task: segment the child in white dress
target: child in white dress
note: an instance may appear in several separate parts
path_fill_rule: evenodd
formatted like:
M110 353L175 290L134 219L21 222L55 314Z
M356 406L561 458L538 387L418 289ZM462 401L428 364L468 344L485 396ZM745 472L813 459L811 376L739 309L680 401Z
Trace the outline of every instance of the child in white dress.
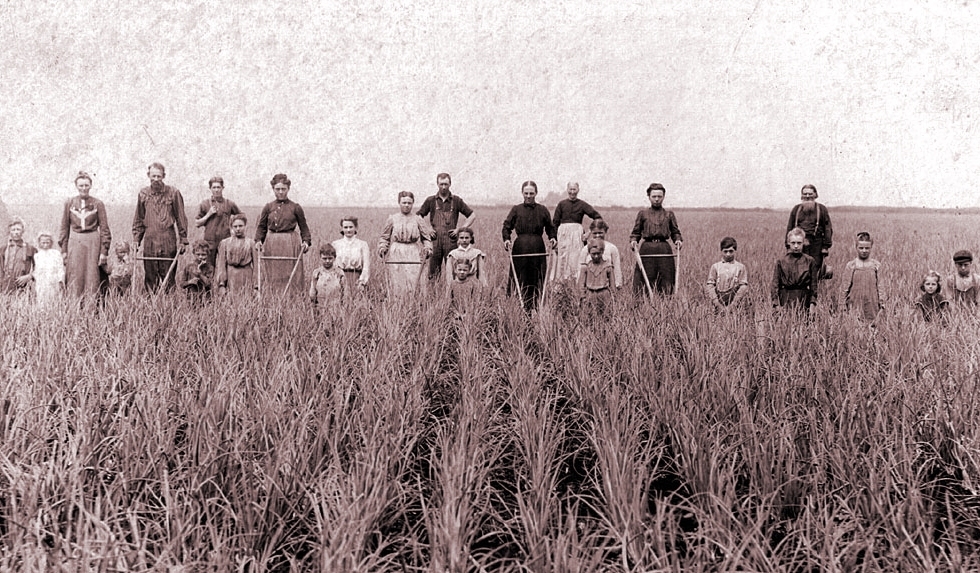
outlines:
M53 235L48 232L41 232L37 238L38 249L34 257L34 269L33 273L35 284L35 293L36 301L39 306L51 306L61 299L64 288L65 276L65 270L64 261L61 250L54 247Z

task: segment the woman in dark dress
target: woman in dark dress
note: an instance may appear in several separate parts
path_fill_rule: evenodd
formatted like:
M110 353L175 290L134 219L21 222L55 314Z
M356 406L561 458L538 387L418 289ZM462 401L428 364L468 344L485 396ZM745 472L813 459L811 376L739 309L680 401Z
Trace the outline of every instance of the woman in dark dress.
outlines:
M523 203L513 206L503 223L502 234L505 250L512 252L512 269L506 293L510 295L515 287L519 287L524 309L529 312L534 308L539 300L547 270L547 252L541 233L546 233L551 249L556 248L557 234L548 209L536 203L537 186L534 181L527 181L522 184ZM512 242L512 232L516 232L516 239ZM516 277L517 285L513 284Z
M304 267L301 257L308 250L311 243L311 236L302 206L288 199L291 182L285 174L276 174L270 182L277 200L264 205L260 215L255 236L256 248L261 252L258 271L262 289L277 294L282 294L288 282L291 293L305 294L307 285L305 280ZM291 281L290 277L298 258L299 262ZM300 235L295 234L298 226Z
M670 295L674 290L676 268L675 255L668 241L672 241L674 248L679 252L682 246L682 238L674 213L663 208L662 204L665 196L665 188L660 183L653 183L646 189L651 207L638 212L630 238L631 249L639 254L643 269L636 265L634 269L633 287L635 295L642 295L646 292L648 280L651 289L661 294Z

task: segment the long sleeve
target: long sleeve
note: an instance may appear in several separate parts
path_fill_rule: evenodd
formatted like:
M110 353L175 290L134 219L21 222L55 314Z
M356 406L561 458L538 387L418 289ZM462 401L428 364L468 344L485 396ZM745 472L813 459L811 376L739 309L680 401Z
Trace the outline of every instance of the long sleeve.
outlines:
M818 204L818 208L820 209L821 223L822 221L824 229L823 240L823 244L824 248L829 249L832 247L833 229L828 209L823 204Z
M505 242L511 239L511 236L516 224L517 214L517 210L519 206L511 207L511 209L506 217L505 217L502 228L502 238Z
M713 305L717 307L721 305L717 292L717 284L718 274L716 265L713 264L710 268L704 289L706 297Z
M682 236L677 223L676 218L673 211L668 211L668 223L671 239L673 242L682 241Z
M366 285L370 277L370 249L367 243L363 241L361 241L360 245L362 261L362 270L359 278L359 282Z
M70 200L65 203L61 225L59 230L58 245L63 253L67 253L68 245L70 234Z
M255 241L260 243L265 241L268 231L268 220L270 212L270 207L267 203L263 208L261 212L257 223L255 235Z
M621 260L619 249L614 246L610 251L610 258L613 268L614 284L617 289L623 287L623 278ZM607 242L607 248L612 244Z
M394 221L390 215L386 221L378 241L378 245L379 251L387 251L390 246L394 227Z
M790 230L791 230L797 226L797 215L799 208L799 204L793 207L790 213L789 218L787 225L785 234L788 234Z
M563 222L565 201L559 201L555 208L553 216L553 222L560 225L562 220Z
M99 224L100 246L101 244L100 253L103 256L108 257L112 237L104 202L100 201L97 201L96 205ZM67 248L67 239L66 244L65 248Z
M174 189L173 208L173 216L177 227L177 231L180 243L185 246L188 244L187 233L187 219L183 200L182 196L178 190Z
M138 197L137 204L132 227L132 231L134 243L134 248L138 249L144 236L146 230L145 221L145 198L143 193L141 192Z
M227 282L227 258L226 254L227 246L227 242L223 241L219 243L217 251L215 267L215 284L219 287L226 286Z
M819 281L820 277L820 267L817 263L816 260L811 258L809 263L810 279L811 304L815 303L817 299Z
M419 226L420 237L424 248L425 248L431 251L433 247L432 241L435 236L435 232L428 220L420 216L416 215L416 219Z
M303 208L295 203L294 214L297 224L300 230L301 241L308 245L312 244L311 234L307 222Z
M593 220L600 219L602 218L598 211L592 207L589 203L583 202L583 209L585 214Z
M637 214L634 225L630 234L629 238L631 242L638 242L642 236L644 215L644 211L640 210Z
M748 290L748 276L746 267L744 265L740 265L738 272L738 283L737 290L732 300L731 304L735 304L747 296Z
M844 299L846 308L850 308L851 301L850 298L852 288L855 269L854 261L852 260L845 265L845 274L844 279L842 282L842 295Z
M774 266L774 270L772 278L770 292L773 305L778 305L779 299L779 292L781 284L781 273L780 262L778 259Z
M542 206L543 224L544 224L545 232L549 239L557 240L557 230L551 218L550 214L546 208Z

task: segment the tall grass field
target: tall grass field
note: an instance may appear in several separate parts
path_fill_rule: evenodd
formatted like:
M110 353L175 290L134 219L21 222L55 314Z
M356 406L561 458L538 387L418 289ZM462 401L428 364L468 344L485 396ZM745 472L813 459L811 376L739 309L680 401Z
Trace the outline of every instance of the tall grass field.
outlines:
M840 275L823 283L812 318L773 312L767 295L774 261L782 252L787 212L677 211L684 240L678 294L669 299L634 298L626 289L602 308L582 307L571 289L553 289L541 310L528 317L502 290L509 268L499 232L506 208L479 208L475 225L477 247L488 253L491 289L469 305L451 304L442 287L408 300L388 299L383 265L376 258L368 290L347 302L314 310L305 299L239 298L194 305L178 294L110 299L103 309L70 303L41 311L23 299L4 299L0 343L0 571L527 571L531 572L662 571L964 571L980 569L980 329L976 313L956 312L947 326L923 323L911 306L920 279L930 268L949 275L955 249L980 250L974 214L835 210L831 263L839 272L854 256L854 233L871 231L887 299L884 315L874 329L842 311ZM751 310L717 316L700 290L727 234L739 239L738 257L750 270ZM339 237L339 218L347 213L360 217L359 236L375 246L388 209L307 209L315 244L305 261L308 274L319 263L316 244ZM61 209L8 207L27 220L27 238L58 226ZM627 238L636 210L607 210L606 217L632 279ZM131 240L132 207L114 207L108 211L114 238ZM250 235L260 209L248 208Z

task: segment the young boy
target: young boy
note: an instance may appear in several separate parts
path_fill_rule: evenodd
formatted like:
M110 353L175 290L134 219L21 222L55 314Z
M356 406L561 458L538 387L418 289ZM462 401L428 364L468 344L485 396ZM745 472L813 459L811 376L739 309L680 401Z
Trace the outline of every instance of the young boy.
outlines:
M953 261L956 266L956 274L949 276L947 280L946 289L950 296L953 304L968 306L976 306L980 301L980 275L972 271L972 253L967 250L960 250L953 254Z
M588 243L589 262L581 269L578 283L584 297L588 295L596 295L607 292L613 287L613 268L611 262L604 258L605 245L603 241L593 238Z
M115 258L107 262L108 271L109 291L112 295L124 295L128 293L131 285L133 270L133 264L129 257L130 253L130 247L127 242L123 241L115 246L114 252Z
M200 300L210 296L214 275L214 267L208 261L210 247L206 241L196 241L191 251L195 259L182 268L179 284L192 300Z
M747 294L748 290L747 271L744 264L735 260L737 249L737 241L732 237L726 237L721 240L720 246L722 261L714 263L710 269L705 286L705 293L717 312L722 312L737 305Z
M787 233L786 242L789 251L776 261L771 286L771 297L774 307L785 306L809 312L810 308L816 305L817 287L820 274L820 269L815 260L803 252L805 234L801 228L795 228Z
M338 268L334 267L334 262L336 258L336 251L332 244L325 243L320 246L319 251L322 265L312 272L309 294L311 302L315 305L329 303L332 299L338 301L342 299L344 294L345 279L344 272Z
M28 292L33 278L35 247L23 240L24 224L19 218L14 218L8 226L8 239L5 248L0 251L0 293Z
M621 289L623 282L620 253L616 245L605 240L608 232L608 224L602 219L596 219L591 222L589 239L593 239L602 241L603 247L603 259L608 261L612 264L614 284L616 289ZM589 262L590 258L588 240L580 251L579 260L579 264L576 271L576 279L579 280L581 272Z

